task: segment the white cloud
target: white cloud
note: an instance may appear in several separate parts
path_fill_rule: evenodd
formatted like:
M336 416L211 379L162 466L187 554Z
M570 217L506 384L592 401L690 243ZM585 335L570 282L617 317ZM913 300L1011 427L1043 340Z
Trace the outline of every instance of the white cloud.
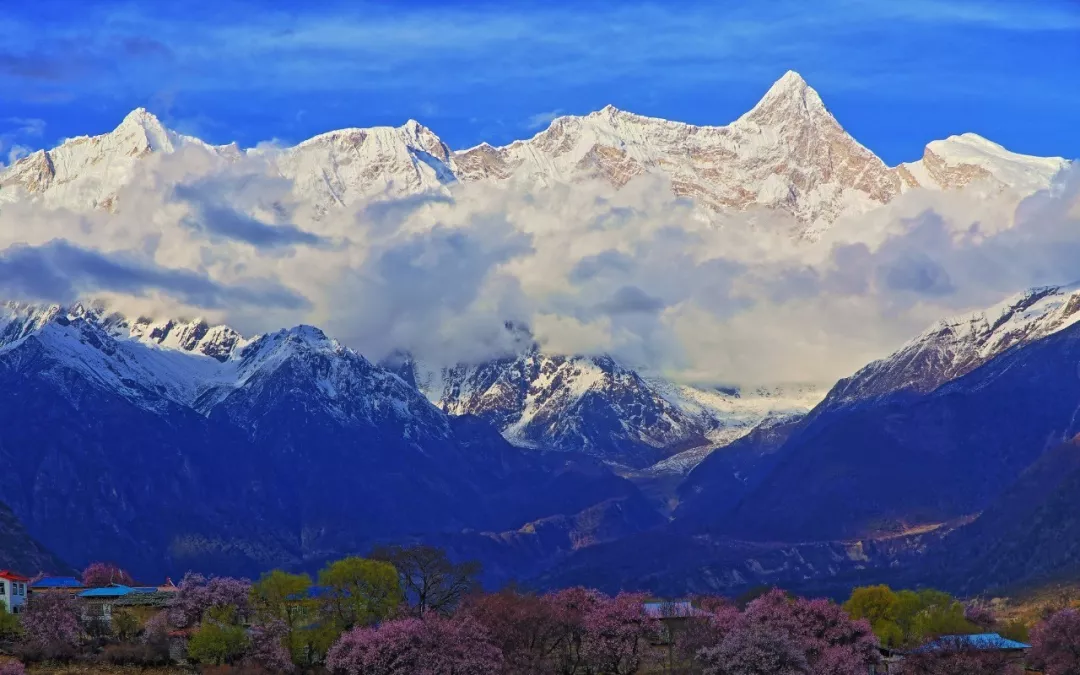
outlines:
M557 109L549 111L537 113L532 115L526 120L525 127L528 129L538 129L547 126L562 113L562 109Z
M32 149L22 142L32 138L38 138L42 136L46 127L46 122L38 118L31 118L9 117L0 121L0 153L6 154L6 163L10 165L31 153ZM0 168L4 167L4 163L0 162Z
M619 190L600 184L527 189L519 185L455 184L450 193L367 202L314 219L258 156L229 164L190 149L144 160L146 168L119 196L119 212L78 214L16 203L0 209L0 247L45 246L54 239L147 269L184 270L208 281L209 306L192 306L202 295L156 280L125 296L113 286L80 289L109 291L112 302L143 314L206 315L252 333L303 322L316 324L375 360L402 349L434 364L475 361L506 353L519 343L505 323L528 326L547 349L566 352L610 353L632 364L696 383L736 384L833 381L893 349L940 317L991 304L1030 285L1080 280L1080 170L1019 206L1009 193L912 191L865 217L837 223L819 242L797 241L789 234L796 224L774 212L706 218L689 201L673 198L663 178L642 175ZM257 303L251 289L268 289L279 302Z

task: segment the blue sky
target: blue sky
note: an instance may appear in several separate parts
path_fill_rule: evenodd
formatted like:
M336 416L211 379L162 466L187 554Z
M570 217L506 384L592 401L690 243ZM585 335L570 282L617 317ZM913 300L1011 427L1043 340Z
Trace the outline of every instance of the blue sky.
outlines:
M974 130L1018 152L1080 158L1080 1L793 0L641 3L637 2L284 2L192 1L8 0L0 20L0 162L14 147L41 148L69 136L108 131L132 108L145 106L174 128L219 143L235 140L246 146L268 138L292 142L335 128L422 121L457 149L485 140L498 144L532 135L555 114L585 113L609 104L638 113L702 124L725 124L744 112L789 68L802 72L847 130L890 163L918 158L926 141Z

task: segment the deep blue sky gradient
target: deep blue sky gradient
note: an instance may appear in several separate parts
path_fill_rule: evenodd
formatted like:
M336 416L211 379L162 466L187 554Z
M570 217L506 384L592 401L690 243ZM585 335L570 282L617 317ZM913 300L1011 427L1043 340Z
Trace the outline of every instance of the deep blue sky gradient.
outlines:
M66 137L108 131L132 108L146 106L173 128L218 144L236 140L245 147L270 139L292 143L330 129L402 123L412 117L431 127L455 149L486 141L497 144L531 136L554 114L583 114L609 104L638 113L701 124L725 124L750 108L774 80L790 68L801 72L848 131L891 164L919 158L926 141L972 130L1019 152L1080 158L1080 0L792 0L640 3L633 0L606 2L305 2L216 0L124 2L105 0L8 0L0 13L0 162L7 162L11 149L47 147Z

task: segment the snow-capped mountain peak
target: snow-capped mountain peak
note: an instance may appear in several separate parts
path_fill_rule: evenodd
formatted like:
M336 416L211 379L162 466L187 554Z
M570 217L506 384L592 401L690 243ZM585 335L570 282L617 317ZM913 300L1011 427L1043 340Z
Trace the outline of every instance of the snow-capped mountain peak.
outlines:
M235 350L244 346L247 342L244 337L228 326L220 325L212 326L200 318L188 322L172 320L154 321L141 317L130 324L129 333L133 337L165 347L209 356L220 362L226 362Z
M827 115L831 118L819 94L797 72L789 70L780 79L775 82L755 106L741 117L739 121L753 121L761 123L773 123L822 115Z
M33 153L0 172L0 202L27 199L70 209L118 209L117 194L132 178L140 159L191 144L224 158L237 159L247 152L269 162L279 175L293 182L294 198L317 217L373 196L395 196L445 190L454 182L518 180L528 187L601 180L618 188L644 173L666 175L674 195L693 198L705 209L718 212L764 208L787 213L803 224L805 235L816 236L840 216L870 211L911 188L954 189L987 177L1023 196L1046 186L1067 162L1061 159L1020 156L971 133L930 143L920 160L891 168L845 132L814 89L797 73L790 70L777 80L751 110L726 126L700 126L637 115L609 105L588 115L559 117L531 138L496 147L486 143L454 152L433 131L412 118L399 127L349 128L323 133L291 147L241 151L235 146L213 146L167 129L155 115L140 107L128 114L117 128L100 136L71 138L54 149Z
M274 406L304 410L306 415L324 414L343 422L358 422L381 425L389 422L407 438L424 436L445 437L451 433L447 420L422 394L395 374L373 364L358 353L344 346L313 326L302 325L254 338L223 369L228 375L204 390L193 404L196 409L208 413L222 405L234 419L248 417L251 409L273 402Z
M1068 161L1060 157L1038 157L1011 152L1000 145L974 133L964 133L928 143L920 161L902 164L896 168L906 187L928 187L936 189L960 189L976 182L1013 190L1022 196L1047 187L1057 175L1069 165Z
M608 356L566 356L544 352L524 338L518 355L433 373L403 355L395 359L397 369L409 371L402 376L418 385L437 406L452 415L474 415L491 423L518 446L586 453L623 467L643 468L690 447L707 448L694 456L698 459L750 430L765 417L778 412L803 413L820 400L823 393L820 389L745 392L745 398L734 392L711 391L673 383L658 377L646 377ZM683 467L693 465L689 458L684 458Z
M127 114L119 126L111 134L120 138L130 138L136 142L133 148L140 152L173 152L178 145L172 141L179 136L166 128L157 117L144 108L140 107Z
M6 367L31 369L59 383L67 382L75 372L100 389L120 396L140 407L157 413L169 406L182 406L210 416L219 405L226 405L232 418L244 418L251 409L277 400L285 407L302 408L308 415L328 415L337 421L392 426L408 437L446 437L451 433L447 419L420 392L393 373L375 365L315 327L302 325L247 339L227 326L211 326L205 321L129 319L95 305L78 304L68 308L10 303L0 306L0 357Z
M1006 351L1052 335L1080 321L1080 284L1065 286L1052 286L1035 288L1015 295L992 307L939 321L886 358L870 363L850 378L840 381L828 396L825 404L833 405L867 401L902 390L926 393L968 373Z

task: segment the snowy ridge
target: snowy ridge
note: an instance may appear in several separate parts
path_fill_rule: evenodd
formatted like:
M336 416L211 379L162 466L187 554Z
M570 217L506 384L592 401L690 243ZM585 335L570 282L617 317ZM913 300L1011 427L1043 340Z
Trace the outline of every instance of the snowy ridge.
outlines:
M1055 176L1069 166L1069 162L1059 157L1037 157L1010 152L1001 146L974 133L966 133L929 143L925 149L923 158L916 162L901 164L897 169L906 187L927 187L935 189L959 189L976 182L986 182L999 188L1011 188L1021 195L1031 194L1050 185Z
M747 432L769 415L806 412L821 399L825 390L814 387L781 388L748 392L708 390L676 384L657 377L645 377L607 356L565 356L543 353L535 344L517 356L431 373L411 363L412 377L436 405L452 415L474 414L496 425L507 439L518 446L589 453L616 465L644 468L690 448L705 449L723 446Z
M449 149L433 132L411 119L401 127L378 127L367 129L348 129L322 134L285 150L273 158L281 175L294 181L294 191L318 213L324 213L335 206L348 206L362 198L374 195L399 196L440 189L455 180Z
M864 210L885 202L900 191L899 180L883 162L847 135L825 107L818 95L796 72L786 73L751 111L728 126L698 126L626 113L610 106L588 115L561 117L531 139L500 148L482 145L455 155L461 181L515 177L544 184L600 178L620 187L636 175L658 171L670 177L674 194L694 198L712 210L744 210L758 205L783 210L804 222L831 222L845 212Z
M940 321L919 336L911 340L889 357L869 364L853 376L838 383L826 400L826 405L841 405L884 395L897 391L908 390L925 393L972 371L1007 350L1047 337L1080 321L1080 285L1035 288L1013 296L993 307Z
M659 378L649 378L648 382L655 390L686 413L713 422L714 430L707 435L718 445L725 445L748 431L768 417L805 413L824 398L827 390L817 385L792 385L754 388L745 390L733 389L728 390L699 388L675 383Z
M312 326L301 326L247 339L227 326L210 326L203 321L154 321L143 317L132 321L99 306L78 304L68 308L8 303L0 306L0 356L17 367L24 362L36 367L46 358L48 374L61 383L69 370L81 373L97 386L117 394L146 409L160 413L163 405L176 404L206 414L238 392L255 401L259 395L278 396L294 393L341 420L372 422L392 418L406 427L406 434L426 431L443 438L449 434L446 420L421 394L392 373L377 367Z
M619 188L643 173L666 175L674 195L692 198L713 212L767 208L791 214L813 237L842 215L864 213L913 188L954 189L991 179L994 185L1013 188L1021 197L1046 187L1067 163L1064 159L1020 156L971 133L928 144L921 160L891 168L844 131L817 94L797 73L787 72L751 110L726 126L698 126L633 114L609 106L585 116L561 116L532 138L497 148L485 143L460 151L451 151L433 131L411 119L400 127L353 128L327 132L290 147L241 150L234 145L214 146L167 129L145 109L133 110L112 133L66 140L58 147L27 156L0 173L0 203L27 200L75 210L120 208L117 195L136 173L139 162L148 156L194 146L226 162L246 155L260 158L293 184L294 198L317 218L335 208L347 207L374 196L396 196L446 190L456 181L521 182L528 186L601 180Z
M425 393L442 409L452 415L474 414L494 424L508 440L519 446L583 452L618 462L648 464L667 454L672 446L705 444L704 431L698 422L653 392L640 376L607 357L547 355L534 346L516 357L499 359L478 365L450 368L438 378L417 378L423 381L438 382L438 389L430 389Z
M322 411L343 422L358 422L379 425L390 419L400 427L405 437L448 437L450 432L447 420L422 394L394 374L371 363L361 355L328 337L318 327L298 326L257 337L224 364L231 377L208 390L194 403L197 410L209 412L222 403L233 417L243 417L262 399L294 400L306 407Z
M825 397L828 388L811 385L795 385L757 388L745 390L728 390L704 389L675 384L661 379L650 379L650 384L681 409L697 416L712 426L706 434L709 444L682 451L647 468L645 472L652 475L686 475L711 453L728 445L759 427L776 425L803 416Z
M496 425L507 439L519 446L587 453L618 465L645 467L688 448L717 448L745 433L769 414L806 411L821 396L812 388L741 393L703 390L642 376L610 358L544 354L534 344L516 357L451 369L433 376L414 366L404 379L392 370L377 366L312 326L299 326L247 339L227 326L212 326L203 321L129 319L92 303L67 307L10 303L0 306L0 355L7 363L38 363L45 358L53 378L62 382L67 371L80 372L98 387L117 393L140 407L159 412L163 405L180 405L208 416L223 405L233 417L242 418L263 399L294 400L298 406L324 412L343 422L394 421L407 434L444 437L450 433L445 415L477 415Z
M239 157L240 151L235 145L211 146L196 138L182 135L165 128L155 116L143 108L138 108L127 115L116 129L109 133L96 136L82 136L66 140L56 148L36 152L19 160L0 175L0 204L26 198L40 201L49 207L82 210L101 208L112 210L116 208L117 191L132 180L142 159L156 153L172 153L185 146L194 146L222 157Z
M141 406L157 409L159 396L181 405L190 405L201 392L217 380L228 377L227 356L216 355L223 338L231 351L246 343L236 332L222 326L210 328L203 321L155 323L145 318L130 322L120 315L107 313L100 306L76 304L68 308L52 305L39 306L16 303L0 304L0 353L14 352L30 340L44 349L60 370L68 368L81 372L100 385L118 393Z

